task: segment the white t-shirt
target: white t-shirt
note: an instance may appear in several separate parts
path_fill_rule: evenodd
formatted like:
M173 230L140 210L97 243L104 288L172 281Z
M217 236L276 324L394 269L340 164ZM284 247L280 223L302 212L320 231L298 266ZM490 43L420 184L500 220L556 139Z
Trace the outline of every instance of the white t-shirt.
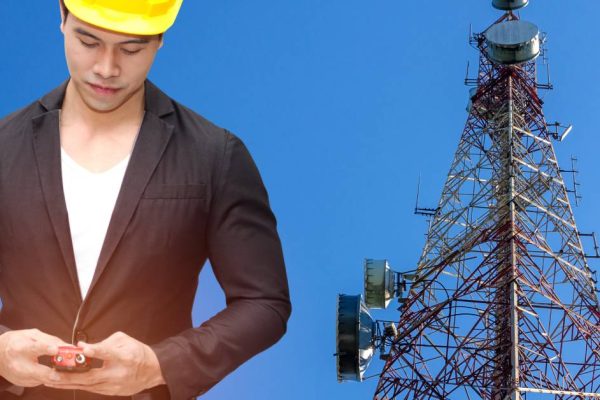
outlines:
M82 295L85 299L95 271L100 253L129 159L129 155L110 169L100 173L91 172L78 164L61 148L62 179L77 270Z

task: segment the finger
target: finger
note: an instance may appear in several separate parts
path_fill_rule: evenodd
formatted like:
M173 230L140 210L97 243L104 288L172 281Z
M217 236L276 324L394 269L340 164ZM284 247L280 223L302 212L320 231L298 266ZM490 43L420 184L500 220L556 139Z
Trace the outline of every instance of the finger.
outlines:
M39 384L50 380L50 376L54 373L53 369L43 365L37 363L33 363L27 367L27 375L31 377Z
M90 372L82 373L64 373L56 372L54 376L49 380L42 383L46 386L62 389L80 389L92 392L109 394L107 390L111 387L114 387L114 384L109 384L109 381L105 377L100 374ZM58 381L53 379L58 377Z
M85 356L90 357L106 360L113 359L115 354L114 348L104 342L94 343L96 344L90 344L80 341L77 345L82 348Z
M101 384L107 381L107 377L104 374L96 372L99 370L91 370L91 371L79 373L64 372L54 371L45 382L46 383L54 384L59 385L74 385L91 386Z
M28 346L27 353L33 356L48 355L54 355L58 354L59 347L64 346L71 346L70 344L62 342L56 343L49 343L41 341L32 341Z
M48 355L53 355L58 353L58 345L56 344L39 341L33 341L27 346L26 353L33 356Z
M32 339L50 344L70 345L62 340L58 337L48 334L37 329L32 329L34 330L31 330L29 335Z
M29 351L37 355L50 354L52 355L58 353L58 346L70 346L70 344L63 341L59 338L51 335L46 334L43 332L36 330L30 337L32 341L32 344Z
M69 390L84 390L90 392L109 395L113 394L110 387L108 387L104 384L94 385L67 384L62 384L44 383L44 387L45 386L58 389Z

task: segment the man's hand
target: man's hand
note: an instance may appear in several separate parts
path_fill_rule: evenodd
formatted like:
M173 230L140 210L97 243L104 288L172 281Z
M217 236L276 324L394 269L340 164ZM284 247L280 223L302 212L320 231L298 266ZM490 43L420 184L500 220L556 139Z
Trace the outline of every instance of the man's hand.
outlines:
M15 385L25 387L30 387L37 386L49 381L50 377L54 370L38 363L38 356L57 354L59 346L69 345L57 337L42 332L37 329L29 329L27 330L15 330L6 332L0 336L0 375Z
M85 356L103 359L103 367L80 373L74 373L53 371L45 385L50 387L62 389L77 389L106 395L129 396L149 388L165 383L155 354L149 346L121 332L117 332L101 342L91 344L80 342L76 345L82 348Z

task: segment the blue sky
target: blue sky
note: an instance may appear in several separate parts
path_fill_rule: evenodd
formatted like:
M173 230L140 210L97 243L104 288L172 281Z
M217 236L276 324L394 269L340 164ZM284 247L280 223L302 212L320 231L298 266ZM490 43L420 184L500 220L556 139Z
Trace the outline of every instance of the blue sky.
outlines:
M203 398L286 399L370 399L377 381L337 384L334 365L335 304L337 292L361 293L363 258L387 258L396 270L414 269L424 240L426 220L412 214L419 173L421 177L421 206L435 207L465 120L468 88L463 85L467 61L476 66L478 53L466 43L470 24L479 32L501 15L487 0L441 1L366 1L350 0L243 1L223 0L216 2L185 0L179 19L169 33L149 77L169 95L242 138L253 155L268 189L283 243L294 309L287 334L279 343L235 371ZM600 2L589 0L567 2L555 0L535 0L521 12L522 18L535 23L549 35L547 45L554 91L542 93L547 121L573 124L574 130L564 143L555 145L559 160L566 170L571 154L578 156L583 203L573 211L582 233L600 229L600 215L595 208L600 202L600 165L597 111L600 107L600 88L596 72L598 64L596 25ZM56 1L7 1L0 16L3 91L0 97L0 116L26 105L67 78ZM208 267L203 271L194 310L194 321L199 324L224 306L223 296ZM392 311L373 314L382 319L398 319L398 315ZM372 367L367 375L380 372Z

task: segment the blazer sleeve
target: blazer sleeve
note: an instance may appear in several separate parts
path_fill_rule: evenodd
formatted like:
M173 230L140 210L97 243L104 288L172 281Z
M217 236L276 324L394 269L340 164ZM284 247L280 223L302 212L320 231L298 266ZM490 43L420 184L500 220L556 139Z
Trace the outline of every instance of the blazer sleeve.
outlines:
M220 177L214 191L208 218L207 237L208 255L216 277L225 294L226 308L200 326L186 330L151 347L156 354L172 400L189 399L204 393L245 361L277 342L285 334L287 321L292 311L281 245L276 229L276 220L270 208L267 193L255 164L243 143L231 133L226 132L226 142Z

